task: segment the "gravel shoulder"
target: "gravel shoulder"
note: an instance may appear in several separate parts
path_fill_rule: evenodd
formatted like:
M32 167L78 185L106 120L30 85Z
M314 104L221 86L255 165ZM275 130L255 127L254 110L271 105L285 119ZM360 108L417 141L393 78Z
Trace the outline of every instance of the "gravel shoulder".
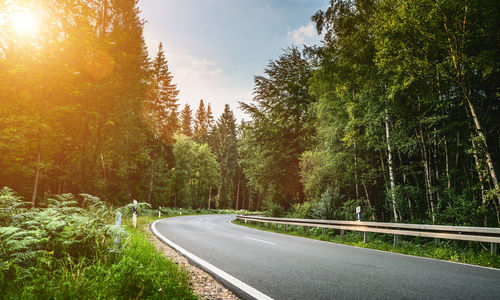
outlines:
M162 242L152 234L147 224L143 229L148 234L148 239L160 252L182 268L188 271L190 278L190 282L193 293L202 299L226 299L230 300L235 299L241 299L238 297L216 280L209 274L193 265L182 255Z

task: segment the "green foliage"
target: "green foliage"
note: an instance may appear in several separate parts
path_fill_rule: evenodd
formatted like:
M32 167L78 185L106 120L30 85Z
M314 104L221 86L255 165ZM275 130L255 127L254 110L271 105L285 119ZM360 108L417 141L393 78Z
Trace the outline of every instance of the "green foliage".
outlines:
M303 219L310 218L311 216L311 209L312 205L311 202L305 202L303 203L297 203L293 205L292 206L291 210L288 212L287 216L291 218L296 218Z
M220 167L221 183L219 186L218 197L216 204L217 207L233 207L233 198L236 198L238 181L241 176L241 172L238 167L238 159L236 123L233 113L228 104L226 104L223 112L217 121L211 132L209 145L215 155Z
M173 154L175 159L175 163L168 187L169 198L175 201L168 203L172 206L177 207L200 207L207 203L208 206L208 200L211 196L212 189L217 189L220 184L220 167L214 155L211 151L207 144L199 144L189 137L180 134L175 136L176 142L173 147Z
M142 215L144 214L152 208L150 204L148 203L143 202L139 202L135 204L134 203L130 203L117 209L117 211L120 211L123 215L130 216L131 216L134 208L135 208L138 215Z
M84 191L120 205L134 198L152 200L164 198L163 189L169 166L173 164L170 147L176 126L176 97L178 93L168 70L167 61L160 48L154 64L150 63L143 37L143 21L140 16L137 1L100 1L66 3L53 0L29 2L44 15L44 31L29 39L13 38L16 33L1 29L0 72L0 92L2 99L0 110L0 182L13 188L26 198L35 194L34 203L44 201L46 194ZM0 5L0 15L10 15L10 5ZM33 188L35 173L39 175L36 183L37 191Z
M350 219L355 206L363 206L363 215L375 219L413 222L493 226L500 224L500 198L497 193L495 157L499 158L498 134L500 127L498 119L493 120L491 111L499 112L498 93L493 91L498 87L498 61L498 47L494 46L495 34L498 30L498 22L493 21L500 9L497 2L488 0L467 2L453 0L437 1L352 1L334 0L327 9L318 11L312 18L320 32L324 33L324 43L319 47L308 49L308 53L315 58L315 66L308 84L309 94L318 100L307 107L315 116L313 125L317 134L316 145L300 154L300 173L305 195L314 208L316 217ZM261 133L252 135L254 145L259 146L259 138L266 132L260 128ZM339 197L333 197L329 191L336 191ZM293 74L286 77L292 80Z
M240 103L242 109L252 117L252 121L243 125L243 132L239 147L240 164L250 187L260 194L261 199L268 199L278 205L288 208L295 202L301 202L304 198L299 175L299 155L309 148L315 130L310 126L311 116L309 112L309 106L314 102L314 98L309 95L307 83L311 75L312 69L311 63L305 58L297 48L289 48L276 60L270 61L264 72L266 76L255 76L254 104Z
M178 266L164 258L147 240L142 229L133 230L129 233L122 227L105 223L112 215L111 211L99 198L86 194L81 194L83 208L77 206L78 201L71 193L50 197L48 208L9 210L8 214L3 211L0 230L0 292L4 298L29 299L67 298L90 299L118 298L122 299L137 298L162 299L167 298L179 298L194 299L187 282L187 276ZM4 188L1 192L2 207L15 207L19 203L23 203L21 198L8 188ZM116 245L113 240L117 235L123 239L121 245ZM6 227L2 224L12 224Z

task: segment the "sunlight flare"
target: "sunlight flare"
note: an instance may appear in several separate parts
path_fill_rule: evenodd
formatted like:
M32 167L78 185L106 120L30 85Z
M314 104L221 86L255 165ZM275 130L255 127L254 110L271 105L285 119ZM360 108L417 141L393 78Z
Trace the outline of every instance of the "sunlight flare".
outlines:
M27 10L23 10L13 14L12 19L12 24L14 31L21 35L33 35L37 33L39 28L39 22L37 18L31 11Z

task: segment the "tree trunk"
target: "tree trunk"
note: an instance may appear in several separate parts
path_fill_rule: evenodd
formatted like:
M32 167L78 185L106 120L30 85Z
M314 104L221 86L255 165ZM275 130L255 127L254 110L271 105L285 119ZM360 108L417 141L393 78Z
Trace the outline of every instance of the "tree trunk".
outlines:
M414 218L414 216L413 209L411 200L408 196L407 199L410 212L410 217L412 221ZM402 172L403 178L403 186L405 186L407 182L407 178L406 171L403 170ZM403 165L403 162L402 157L400 151L397 151L398 157L399 157L399 161L400 165Z
M211 195L211 191L212 187L209 188L208 202L207 209L210 209Z
M463 94L465 102L465 106L469 109L471 117L475 127L476 132L480 139L484 148L484 153L489 173L494 186L494 193L499 205L500 203L500 186L496 174L492 157L489 151L488 143L479 119L477 115L475 107L472 102L471 97L471 90L469 86L469 81L467 77L467 70L464 66L464 54L455 33L450 32L447 22L449 21L445 13L442 14L443 20L443 25L446 32L449 44L449 50L457 76L457 80ZM463 26L457 27L463 30L459 33L465 36L467 27L465 26L466 22L466 18L463 21ZM464 9L467 10L468 6L466 5ZM452 30L456 30L455 29L452 25ZM453 33L454 38L451 37ZM461 61L457 60L461 59Z
M240 186L240 176L238 176L237 188L236 201L236 210L238 210L239 206L239 202Z
M388 109L386 106L385 111L385 123L386 133L387 147L388 155L387 160L388 158L388 164L390 183L390 191L392 204L393 214L394 220L398 223L399 219L396 206L395 193L395 183L394 170L391 145L390 141L389 116Z
M419 124L420 133L421 151L424 169L424 173L426 186L426 192L428 204L428 207L433 224L435 224L435 219L434 202L432 190L432 182L429 164L428 157L427 149L425 145L425 141L423 136L423 132L421 126L421 124Z
M148 203L151 203L152 196L153 190L154 175L153 174L153 168L152 166L150 173L149 184L148 199Z
M434 147L433 152L433 156L435 172L436 192L436 200L437 200L436 204L439 205L440 201L439 182L439 174L438 155L437 136L437 131L435 127L434 129L433 142Z
M364 189L368 204L369 207L371 212L372 221L375 221L375 216L372 205L371 204L367 188L365 183L364 182L363 180L362 182L362 186L363 184Z
M446 134L444 137L444 141L445 159L445 169L447 180L447 188L450 189L451 187L451 180L449 170L449 157L447 143Z
M354 147L354 160L355 184L356 198L356 202L359 198L359 190L358 181L357 164L357 158L356 147L356 143L355 141L353 145Z
M175 187L174 200L174 208L177 208L177 197L178 193L177 188L177 183Z
M39 141L37 148L37 159L36 166L35 179L33 191L32 200L32 206L35 207L36 207L36 201L38 185L39 181L39 177L41 161L41 145Z
M101 153L101 160L103 172L104 180L107 181L106 167L105 164L104 158L102 152Z

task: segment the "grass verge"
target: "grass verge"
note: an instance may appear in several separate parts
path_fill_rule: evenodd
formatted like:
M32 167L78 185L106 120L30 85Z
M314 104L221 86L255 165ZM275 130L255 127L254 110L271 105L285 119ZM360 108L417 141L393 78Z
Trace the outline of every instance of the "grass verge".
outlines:
M308 234L303 226L298 226L296 231L289 230L294 226L289 226L286 233L282 224L275 227L267 228L262 223L252 224L239 220L235 220L234 223L240 225L262 230L295 236L360 247L418 256L457 262L477 265L496 268L500 268L500 256L491 256L488 251L489 244L483 244L476 242L442 240L437 246L433 239L414 237L410 237L400 236L397 247L393 247L393 236L385 234L369 233L369 238L366 244L363 241L363 233L359 232L346 232L342 240L337 230L327 229L323 235L321 228L311 228Z
M76 260L68 255L65 259L53 259L49 257L40 263L53 265L49 267L43 266L34 266L29 269L22 269L15 266L2 266L0 274L0 298L5 299L198 299L191 291L187 272L163 256L147 239L147 234L141 229L155 218L149 217L138 217L138 228L134 229L130 225L126 226L127 230L131 235L121 241L125 244L121 251L114 252L111 248L108 253L92 259L80 259Z

